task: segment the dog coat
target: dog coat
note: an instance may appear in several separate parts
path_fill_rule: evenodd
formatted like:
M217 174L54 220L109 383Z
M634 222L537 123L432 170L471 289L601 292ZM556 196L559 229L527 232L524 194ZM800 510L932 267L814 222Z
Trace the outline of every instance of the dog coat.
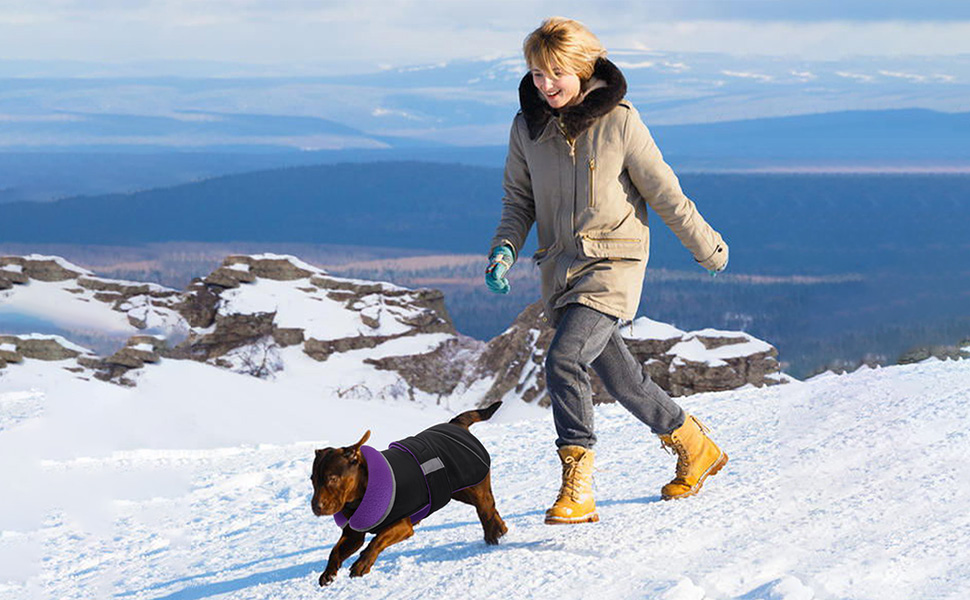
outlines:
M387 450L380 451L365 445L360 448L368 468L368 483L361 503L351 515L339 512L334 515L335 522L342 528L347 525L356 531L369 532L408 516L414 524L446 505L454 492L476 485L485 479L490 470L490 456L480 441L465 428L449 423L435 425L416 435L390 444Z

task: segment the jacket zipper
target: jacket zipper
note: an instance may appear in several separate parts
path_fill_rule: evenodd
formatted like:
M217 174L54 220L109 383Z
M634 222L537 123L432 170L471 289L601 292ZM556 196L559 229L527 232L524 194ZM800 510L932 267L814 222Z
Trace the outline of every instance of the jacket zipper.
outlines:
M594 207L595 197L594 198L595 176L595 157L591 157L589 161L589 180L588 184L589 190L589 197L588 204L590 208Z

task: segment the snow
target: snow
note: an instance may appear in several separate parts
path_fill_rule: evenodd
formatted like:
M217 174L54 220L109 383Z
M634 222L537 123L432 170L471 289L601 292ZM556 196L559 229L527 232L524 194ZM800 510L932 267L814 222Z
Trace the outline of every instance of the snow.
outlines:
M0 352L8 352L13 353L17 351L16 346L12 344L8 343L0 343Z
M459 408L407 401L337 397L330 378L359 360L336 364L323 377L296 348L286 348L288 369L269 382L200 364L173 360L144 368L137 389L78 379L55 363L29 361L0 371L0 598L260 599L377 598L658 598L670 600L731 599L963 599L970 582L970 512L970 361L934 361L818 377L781 386L692 395L679 401L703 420L732 459L693 499L660 502L658 489L674 474L673 458L661 451L657 439L618 405L597 406L596 490L600 523L550 528L541 517L559 486L551 412L511 400L491 421L472 428L493 456L493 486L498 507L511 529L498 547L485 546L474 510L455 501L417 527L415 537L384 550L370 575L351 580L346 566L327 591L315 584L339 531L328 518L314 518L308 507L313 448L354 443L368 428L376 448L448 418Z
M355 303L356 310L347 309L344 301L332 300L325 290L302 291L291 282L260 279L253 283L223 291L217 312L224 315L235 314L276 313L275 324L282 328L304 328L306 337L324 341L364 335L373 336L387 336L407 333L414 328L396 317L405 317L415 314L416 310L385 304L380 293L370 294ZM362 322L361 314L378 320L378 327L374 328Z
M653 320L645 316L641 316L633 321L630 326L621 328L621 333L624 338L628 339L651 340L667 340L684 336L684 332L669 324Z
M124 312L114 310L112 302L103 302L96 299L94 291L77 287L77 281L47 282L33 280L27 285L19 285L0 293L0 314L24 315L44 320L64 329L111 334L123 334L132 335L140 332L128 321L128 313L147 322L147 328L157 328L166 331L174 331L188 328L184 320L174 311L146 295L132 297L123 307ZM161 290L168 290L160 286L154 286Z
M0 271L5 271L17 273L23 273L23 269L22 265L14 264L4 265L0 266Z
M78 289L75 281L47 282L32 280L29 285L21 285L0 293L0 313L20 314L44 319L62 328L71 328L75 327L112 333L133 332L137 331L128 321L124 313L112 310L111 305L94 300L94 292L87 290L77 294L71 293L68 289Z
M226 268L242 272L250 272L250 265L246 263L232 263L234 264L227 265Z
M727 365L726 359L746 357L758 353L768 352L773 348L767 343L740 332L727 332L709 329L699 331L690 332L685 340L677 343L667 353L676 356L671 364L684 365L686 361L706 364L711 367ZM746 338L745 342L724 345L710 350L695 336L722 337L734 338L741 337Z
M139 343L134 345L128 346L133 350L141 352L154 352L155 348L152 344L148 343Z

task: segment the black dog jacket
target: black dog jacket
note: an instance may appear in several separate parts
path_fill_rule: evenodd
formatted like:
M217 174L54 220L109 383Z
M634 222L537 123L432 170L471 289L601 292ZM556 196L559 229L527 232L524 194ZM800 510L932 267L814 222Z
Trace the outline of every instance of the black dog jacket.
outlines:
M392 443L387 450L380 452L368 446L362 446L361 451L368 466L368 482L364 497L356 511L349 515L339 512L333 517L340 528L348 525L356 531L369 532L408 516L414 524L446 505L454 492L476 485L485 479L490 470L490 456L480 441L465 428L449 423L444 423L433 426L414 436Z

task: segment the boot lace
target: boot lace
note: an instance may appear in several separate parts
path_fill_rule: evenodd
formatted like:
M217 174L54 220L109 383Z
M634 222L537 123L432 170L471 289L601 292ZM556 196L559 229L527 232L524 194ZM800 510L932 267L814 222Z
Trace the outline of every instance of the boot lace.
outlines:
M584 491L583 465L581 461L571 456L567 456L563 462L563 480L560 492L561 497L568 495L571 500L575 502L580 501Z
M686 448L680 440L671 437L670 442L661 439L661 447L669 454L677 456L676 472L676 476L680 478L686 477L688 473L688 453Z
M563 478L562 488L560 492L561 497L568 494L573 501L577 500L580 494L577 484L577 472L579 468L579 464L574 457L569 456L564 459L563 470Z

